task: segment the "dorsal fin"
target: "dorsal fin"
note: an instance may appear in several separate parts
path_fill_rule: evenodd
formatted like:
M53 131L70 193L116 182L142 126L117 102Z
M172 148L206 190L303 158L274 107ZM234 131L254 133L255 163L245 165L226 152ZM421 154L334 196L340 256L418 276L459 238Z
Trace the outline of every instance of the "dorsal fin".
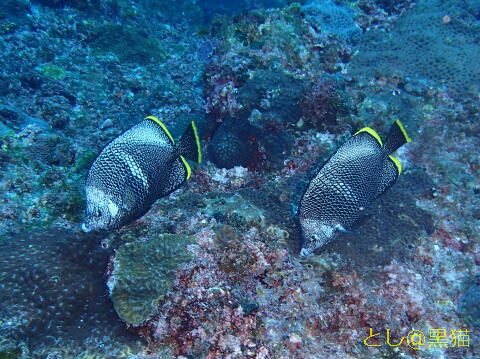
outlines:
M165 125L157 118L153 116L149 116L144 119L146 120L151 120L158 124L163 130L166 134L170 140L173 145L175 142L173 137Z
M369 127L365 127L355 133L354 136L360 133L365 132L369 134L375 138L379 144L380 146L384 146L383 145L381 138L376 131Z

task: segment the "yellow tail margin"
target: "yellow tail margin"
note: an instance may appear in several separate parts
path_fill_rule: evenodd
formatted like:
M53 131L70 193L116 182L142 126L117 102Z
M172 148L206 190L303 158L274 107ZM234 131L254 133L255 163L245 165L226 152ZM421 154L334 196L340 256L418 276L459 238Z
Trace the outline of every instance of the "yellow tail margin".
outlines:
M173 145L175 142L173 137L165 125L156 117L152 116L149 116L144 119L146 120L151 120L158 124L164 131L167 134Z
M382 141L380 137L376 131L369 127L365 127L355 133L354 136L360 133L365 132L369 133L371 135L377 140L380 145L380 146L384 146L383 145Z
M197 147L198 157L198 163L201 163L202 159L202 155L201 151L200 140L199 138L197 129L194 121L191 122L191 123L194 133Z
M405 128L400 120L397 120L395 121L404 136L407 143L411 142L411 140L406 131Z

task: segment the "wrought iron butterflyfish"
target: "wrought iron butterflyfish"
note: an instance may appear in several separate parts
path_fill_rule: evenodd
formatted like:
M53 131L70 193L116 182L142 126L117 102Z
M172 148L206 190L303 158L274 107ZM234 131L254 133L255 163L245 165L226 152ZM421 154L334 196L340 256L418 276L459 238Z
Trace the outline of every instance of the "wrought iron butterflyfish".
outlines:
M101 152L92 164L87 176L85 189L87 202L85 219L81 227L83 231L88 232L94 230L114 230L131 223L147 213L156 200L169 194L178 189L184 182L190 178L192 170L186 159L200 163L202 158L200 143L195 123L191 122L177 143L165 125L157 117L149 116L140 123L132 127L109 143Z
M337 237L339 233L349 230L364 214L367 207L393 185L402 171L402 166L399 160L391 154L406 143L411 141L402 123L398 119L391 127L385 143L371 127L365 127L357 132L339 148L319 170L311 181L302 197L298 209L299 219L302 235L303 243L300 255L305 256L310 254L316 249L323 247Z

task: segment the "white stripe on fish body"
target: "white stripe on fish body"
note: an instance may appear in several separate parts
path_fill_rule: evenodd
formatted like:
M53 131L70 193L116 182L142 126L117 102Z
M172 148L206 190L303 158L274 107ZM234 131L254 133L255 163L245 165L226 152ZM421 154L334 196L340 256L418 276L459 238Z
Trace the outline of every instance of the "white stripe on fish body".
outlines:
M132 175L137 178L141 181L143 185L145 190L148 191L149 187L148 179L142 169L132 156L126 153L122 153L121 161L125 162L127 165Z

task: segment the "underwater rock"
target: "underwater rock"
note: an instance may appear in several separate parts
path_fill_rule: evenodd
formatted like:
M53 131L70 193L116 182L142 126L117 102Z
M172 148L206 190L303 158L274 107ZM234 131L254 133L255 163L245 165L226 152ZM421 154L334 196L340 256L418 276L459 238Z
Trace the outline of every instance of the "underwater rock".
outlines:
M305 88L302 80L290 76L279 70L257 70L252 73L247 81L238 91L238 99L245 109L250 110L257 108L263 111L272 113L275 117L287 123L296 123L301 116L301 112L299 103Z
M477 19L480 18L480 2L479 2L476 0L465 0L466 8L473 16L475 16Z
M90 42L90 46L94 48L98 54L104 55L108 53L113 53L118 57L121 62L130 62L137 63L141 65L146 65L152 62L164 62L166 55L158 40L149 37L143 30L128 26L124 26L116 24L105 24L96 29L95 34Z
M210 18L216 14L234 14L240 12L244 10L250 10L254 8L272 8L285 6L289 2L286 0L257 0L253 1L237 0L224 1L212 0L202 0L195 3L203 10L207 19Z
M253 168L258 165L259 154L259 147L255 140L259 134L258 130L246 121L242 121L230 118L220 125L215 132L208 147L208 155L210 160L217 166L221 168L231 168L238 166Z
M234 191L238 193L214 191L199 193L179 191L175 196L176 200L167 199L158 201L152 210L151 215L147 214L147 221L144 225L155 226L156 233L176 233L195 234L199 231L199 226L219 224L231 226L236 229L244 231L249 229L256 230L263 228L267 225L266 216L268 215L267 211L243 195L243 191Z
M249 188L239 189L238 194L253 207L257 208L264 217L266 222L279 226L283 228L288 228L290 236L294 235L295 239L299 238L300 233L297 233L296 222L290 204L286 201L282 201L279 199L281 196L281 191L276 188L269 189L268 191ZM303 186L299 191L304 191Z
M339 39L348 43L354 44L358 41L362 33L360 28L355 22L353 18L353 12L349 7L337 5L334 1L328 0L313 0L308 2L308 4L302 7L302 11L305 15L305 19L315 27L317 31L322 32L328 35Z
M32 117L20 110L11 106L5 105L0 105L0 122L4 123L7 126L12 128L16 130L21 130L26 127L30 125L35 125L43 129L50 129L50 125L44 121L40 119Z
M366 32L357 49L359 53L352 58L348 71L353 75L360 78L367 77L394 76L434 80L437 86L447 86L449 94L460 99L469 94L478 92L478 83L474 81L480 76L480 64L476 59L478 55L478 22L473 13L465 9L461 2L436 0L420 0L402 15L392 31L373 30ZM445 22L441 19L446 15L450 16Z
M0 298L2 304L0 311L0 337L13 340L26 340L31 344L51 343L52 339L59 342L63 339L87 338L94 333L98 335L109 332L113 333L122 327L115 325L116 316L111 305L105 297L107 289L104 283L103 276L108 260L108 252L98 247L98 237L78 234L63 230L51 229L16 235L0 240Z
M382 121L385 130L387 124L400 118L403 124L408 128L410 133L416 133L419 128L418 114L421 110L425 103L422 97L412 95L406 91L400 90L394 94L391 92L383 92L376 94L372 94L366 97L362 102L357 105L358 119L362 121L362 124L370 124Z
M49 133L43 132L35 136L34 136L30 145L27 149L29 156L32 160L41 162L50 165L67 167L68 165L72 164L75 156L72 146L65 137L64 137Z
M101 5L102 1L100 0L34 0L42 5L54 8L57 8L66 6L75 8L79 10L85 10L83 11L89 10L89 11L98 9Z
M236 228L247 227L245 228L258 227L265 225L265 212L256 206L239 194L228 195L221 193L209 192L203 201L205 206L199 210L201 213L206 215L210 218L215 218L218 222L226 224Z
M345 93L344 86L339 80L333 77L326 77L318 79L310 85L306 94L302 99L301 104L304 118L308 120L308 124L316 128L323 128L328 126L330 128L338 126L342 115L346 115L349 111L347 104L347 97ZM302 129L302 126L296 126Z
M460 298L457 311L462 317L467 324L472 326L476 328L480 328L480 277L477 277L475 282L466 290Z
M217 167L229 169L238 166L255 169L271 170L281 168L285 159L290 152L294 142L293 136L283 130L282 126L275 121L258 120L259 123L254 126L244 117L238 117L236 118L229 118L217 128L208 147L208 154L209 158Z
M29 1L27 0L3 0L2 3L2 15L8 16L9 15L13 16L13 15L17 16L23 14L29 10Z
M30 10L30 5L28 0L3 0L0 9L0 35L11 33L17 29L19 25L23 25L27 24L30 20L29 16Z
M126 323L136 326L140 325L158 313L158 303L168 292L172 287L176 272L180 266L189 262L193 256L186 247L196 241L190 236L170 234L160 234L159 236L146 242L132 242L121 246L117 251L112 261L113 270L108 280L108 285L112 302L117 313Z

